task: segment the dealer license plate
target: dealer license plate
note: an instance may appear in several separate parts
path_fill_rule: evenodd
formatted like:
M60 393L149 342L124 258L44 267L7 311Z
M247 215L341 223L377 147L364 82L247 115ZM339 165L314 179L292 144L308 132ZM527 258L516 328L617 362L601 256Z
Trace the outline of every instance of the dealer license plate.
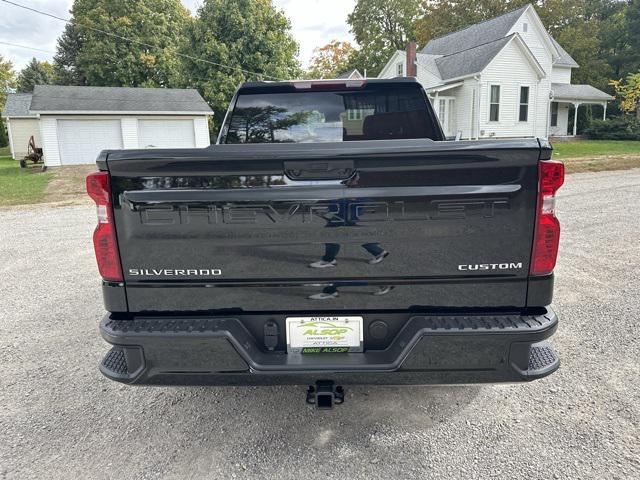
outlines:
M315 317L287 317L286 322L287 348L288 353L302 353L306 354L321 353L336 353L363 352L363 318L358 316L317 316Z

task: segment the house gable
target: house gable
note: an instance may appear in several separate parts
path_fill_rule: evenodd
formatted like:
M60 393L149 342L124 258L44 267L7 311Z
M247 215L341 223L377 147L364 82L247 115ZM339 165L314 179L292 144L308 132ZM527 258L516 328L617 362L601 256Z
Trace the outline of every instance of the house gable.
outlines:
M359 71L358 69L353 69L346 72L344 72L336 76L336 79L349 79L347 80L356 79L363 79L364 77Z
M526 43L522 39L519 34L514 34L512 38L488 64L483 73L489 68L498 63L503 62L505 57L511 55L518 55L529 66L531 70L536 76L537 80L546 77L546 72ZM508 69L508 63L503 66ZM502 75L504 76L504 69ZM513 58L508 60L514 60Z
M442 85L443 81L436 63L438 56L422 54L418 52L416 61L417 67L417 78L426 90L437 86Z
M452 81L480 73L492 60L514 37L505 37L498 40L455 53L437 58L435 62L443 79Z
M480 136L538 136L541 132L539 126L544 126L544 120L539 112L545 112L545 98L548 98L548 89L542 81L545 77L544 72L522 40L516 35L487 66L481 74L480 101ZM499 110L499 119L496 123L489 119L489 109L492 84L500 87ZM528 116L526 121L521 121L519 117L520 96L522 87L528 87ZM509 76L504 75L508 70Z
M513 25L509 34L518 34L534 56L547 75L551 75L552 64L560 55L555 43L547 31L535 10L531 5L522 14Z
M423 67L423 73L431 73L435 80L435 72L439 73L440 81L452 82L480 74L510 43L516 44L521 55L528 61L538 77L543 77L545 73L531 52L517 33L504 38L449 55L441 56L419 54L418 65Z
M403 67L403 76L406 72L406 52L399 50L394 53L378 75L378 78L393 78L399 76L397 70L397 65L402 63Z
M545 72L551 74L551 66L554 61L573 62L566 52L560 50L558 45L547 32L534 7L530 4L497 17L470 26L466 28L431 40L420 53L432 55L450 56L497 42L514 34L519 34Z
M536 83L545 76L545 73L531 52L517 34L512 38L488 64L481 72L482 80L492 80L506 82L523 81ZM509 71L509 76L505 77L505 71Z

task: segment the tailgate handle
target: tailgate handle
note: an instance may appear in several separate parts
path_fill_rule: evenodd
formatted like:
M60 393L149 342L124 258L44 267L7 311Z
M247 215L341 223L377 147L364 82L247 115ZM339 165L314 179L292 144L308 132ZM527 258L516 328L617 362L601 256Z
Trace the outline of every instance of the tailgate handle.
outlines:
M355 171L353 161L349 160L343 160L339 161L298 161L284 162L284 169L286 176L293 180L320 180L347 179L351 177Z

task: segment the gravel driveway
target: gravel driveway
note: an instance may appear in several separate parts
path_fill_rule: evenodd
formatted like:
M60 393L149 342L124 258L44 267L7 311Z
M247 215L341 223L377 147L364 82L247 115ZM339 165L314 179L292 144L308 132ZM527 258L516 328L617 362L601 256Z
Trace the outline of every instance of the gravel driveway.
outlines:
M248 388L133 388L102 378L96 366L108 347L98 335L97 325L104 312L90 238L96 216L91 205L27 207L0 209L0 478L310 478L586 478L621 479L640 478L640 273L640 169L628 171L570 175L558 201L563 233L555 301L562 323L553 341L563 363L558 373L532 384L467 387L349 388L346 403L330 412L317 412L304 405L302 387Z

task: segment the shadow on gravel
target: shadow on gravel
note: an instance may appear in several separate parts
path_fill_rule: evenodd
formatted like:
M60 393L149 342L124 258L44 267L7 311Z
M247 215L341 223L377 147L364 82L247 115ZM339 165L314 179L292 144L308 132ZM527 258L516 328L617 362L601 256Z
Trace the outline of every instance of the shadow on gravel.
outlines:
M190 410L203 421L224 414L224 420L231 426L241 424L260 425L272 431L285 431L290 435L301 437L301 442L290 445L311 444L321 446L328 442L328 438L335 436L343 442L350 439L357 443L363 443L362 433L388 429L417 430L423 432L434 424L445 422L473 402L482 387L476 386L443 387L401 386L397 387L381 386L347 386L345 403L329 411L319 411L305 403L306 388L302 386L279 386L275 387L208 387L183 389L190 393L181 398L179 409ZM245 430L240 428L229 431L227 435L235 436L234 430L247 441L252 441L245 436L251 432L255 432L257 442L264 433L262 428ZM324 432L322 439L315 435L320 431Z
M388 449L401 450L407 453L417 445L416 438L428 437L430 430L451 422L477 398L481 387L368 387L360 386L348 387L345 403L329 411L318 411L305 404L305 387L281 386L277 387L162 389L164 398L162 410L170 416L169 410L179 414L179 419L173 418L171 435L183 445L190 444L181 453L180 464L187 465L191 475L208 472L221 465L214 459L222 457L226 463L255 472L269 465L277 471L280 466L288 466L289 472L294 472L298 469L321 468L327 458L349 456L370 451L372 458ZM365 464L369 463L370 458L363 458Z

